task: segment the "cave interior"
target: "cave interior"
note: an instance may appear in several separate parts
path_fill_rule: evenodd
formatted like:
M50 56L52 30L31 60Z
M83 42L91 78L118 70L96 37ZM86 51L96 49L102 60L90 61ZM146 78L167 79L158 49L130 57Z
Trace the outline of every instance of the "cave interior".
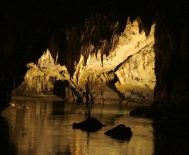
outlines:
M32 61L37 65L37 61L46 49L49 49L53 59L56 60L58 50L58 61L60 65L65 65L71 77L78 75L74 74L76 70L75 65L79 63L82 53L84 64L87 64L87 59L89 55L88 51L89 45L93 45L92 53L98 55L99 48L104 55L108 56L117 47L116 36L120 36L123 32L129 16L131 22L138 20L139 32L144 31L146 38L150 35L151 27L155 23L154 34L154 43L153 47L154 57L154 64L155 84L153 92L153 98L152 105L156 106L160 105L169 106L179 115L188 116L189 104L189 60L189 38L188 2L184 0L179 1L157 0L151 1L145 0L128 2L123 0L117 1L98 0L93 2L93 0L69 3L71 1L47 1L43 2L35 1L22 1L18 2L9 0L10 1L3 1L0 7L1 16L0 35L1 39L0 46L1 55L0 59L0 90L1 110L4 110L10 102L13 90L21 84L28 69L25 65ZM107 84L109 88L114 89L112 84L117 77L112 72L108 72L108 76L113 78ZM89 35L88 29L92 29L94 25L96 26L94 30L93 35ZM82 41L80 40L82 32L86 32ZM79 89L75 89L71 90L79 94ZM115 92L122 98L121 94ZM100 60L104 59L101 55ZM115 26L118 21L119 25ZM114 38L112 42L112 35ZM65 83L63 86L68 85Z

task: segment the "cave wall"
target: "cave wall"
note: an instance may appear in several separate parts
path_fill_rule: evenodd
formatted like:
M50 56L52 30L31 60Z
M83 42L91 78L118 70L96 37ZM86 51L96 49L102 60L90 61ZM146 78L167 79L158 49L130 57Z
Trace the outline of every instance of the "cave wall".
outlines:
M73 81L81 88L85 91L85 83L87 82L91 88L90 90L93 96L98 104L103 98L103 102L110 103L114 102L119 103L121 102L126 103L128 102L151 103L153 102L153 91L155 83L154 66L154 53L153 49L154 41L154 24L147 38L144 31L140 31L140 20L138 17L135 21L131 22L129 17L126 22L124 31L120 34L116 35L116 44L112 49L110 44L109 53L104 53L104 48L102 47L98 50L97 54L92 52L95 47L91 42L89 48L88 55L83 55L82 53L79 61L76 65L76 69L73 77ZM118 29L118 22L114 24L114 28ZM115 34L112 32L112 38L115 38Z
M188 39L189 33L189 26L188 17L189 13L188 9L189 5L187 1L156 1L155 5L152 5L145 10L143 14L140 16L142 20L144 29L145 29L147 34L149 30L149 24L156 22L154 37L155 41L154 47L155 57L155 66L156 84L154 90L154 99L155 103L162 103L166 105L174 105L177 111L181 111L187 113L188 108L188 97L189 83L188 81L189 75L188 71L189 67L189 37Z

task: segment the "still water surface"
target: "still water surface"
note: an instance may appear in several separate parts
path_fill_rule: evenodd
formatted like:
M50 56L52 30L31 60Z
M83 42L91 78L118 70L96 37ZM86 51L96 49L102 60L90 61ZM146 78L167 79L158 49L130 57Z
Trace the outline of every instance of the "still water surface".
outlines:
M22 109L8 108L2 113L1 124L5 129L8 129L8 134L2 135L1 141L5 141L6 144L0 143L7 146L3 149L9 150L7 154L16 155L143 155L162 154L176 153L174 149L171 149L170 139L166 139L161 137L156 137L152 126L153 120L144 118L129 117L129 108L124 105L93 105L91 111L91 115L96 118L104 124L106 124L106 127L101 128L101 130L87 134L86 132L77 129L75 130L72 129L72 123L82 121L86 119L85 112L86 109L84 104L65 103L61 101L29 100L22 101L18 99L17 103L22 103L29 107L28 109ZM119 124L124 124L131 127L133 135L129 141L125 141L117 140L105 135L104 132L118 125Z

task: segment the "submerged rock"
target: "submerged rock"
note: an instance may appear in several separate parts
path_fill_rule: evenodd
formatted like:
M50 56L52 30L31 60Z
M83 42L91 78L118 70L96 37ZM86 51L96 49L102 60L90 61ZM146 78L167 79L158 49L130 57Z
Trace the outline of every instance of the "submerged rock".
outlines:
M99 130L104 126L106 125L104 125L99 121L95 118L93 118L89 117L88 119L79 123L73 123L72 128L75 129L79 129L89 132L94 132Z
M132 132L130 127L127 127L123 124L121 124L117 126L112 129L105 132L104 134L105 134L114 138L119 139L126 139L127 140L128 138L128 141L131 137L132 136Z

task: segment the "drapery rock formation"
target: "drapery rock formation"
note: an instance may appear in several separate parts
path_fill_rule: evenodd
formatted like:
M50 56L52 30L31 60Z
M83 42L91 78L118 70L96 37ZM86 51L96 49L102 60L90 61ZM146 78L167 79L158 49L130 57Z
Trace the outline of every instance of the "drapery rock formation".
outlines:
M93 53L93 48L87 56L81 55L79 62L76 67L76 70L74 74L73 78L80 88L85 89L85 83L88 82L92 96L96 99L102 102L121 101L126 100L124 101L147 102L152 102L153 98L152 94L155 82L154 69L154 55L153 48L154 40L153 36L154 28L154 24L152 27L151 32L147 38L144 32L139 32L139 27L140 19L138 19L131 24L130 18L128 18L125 30L116 40L116 46L110 43L110 49L107 49L108 52L104 53L104 47L106 47L106 40L103 41L104 43L97 53ZM118 22L114 26L114 28L118 26ZM89 46L94 48L93 43ZM115 37L113 33L113 38ZM118 36L119 34L115 35Z
M27 65L29 69L25 76L25 81L13 92L17 94L34 95L52 94L58 90L55 86L57 80L63 81L67 81L69 85L62 85L63 94L57 94L66 99L71 98L68 94L72 94L72 98L72 100L80 97L82 101L88 100L95 103L125 103L129 102L152 103L153 99L153 91L155 83L154 66L154 53L153 49L154 41L154 25L152 25L150 34L146 38L144 31L140 31L140 18L138 18L132 23L128 17L125 29L120 35L119 22L114 22L113 26L107 17L102 17L98 15L96 20L94 17L81 24L79 28L76 25L70 32L66 31L66 39L63 44L67 46L65 49L58 52L54 60L48 50L43 54L36 64L30 63ZM66 53L67 51L74 52L76 57L78 55L79 59L73 59L77 57L66 59L63 57L57 57L62 53ZM61 46L59 42L52 41L56 47ZM66 67L59 64L58 61L66 63ZM75 34L77 30L81 32L80 36ZM64 91L69 88L73 92ZM82 28L82 24L84 24L83 30ZM67 70L67 65L70 73ZM71 73L73 76L69 77ZM104 32L105 29L108 32Z

